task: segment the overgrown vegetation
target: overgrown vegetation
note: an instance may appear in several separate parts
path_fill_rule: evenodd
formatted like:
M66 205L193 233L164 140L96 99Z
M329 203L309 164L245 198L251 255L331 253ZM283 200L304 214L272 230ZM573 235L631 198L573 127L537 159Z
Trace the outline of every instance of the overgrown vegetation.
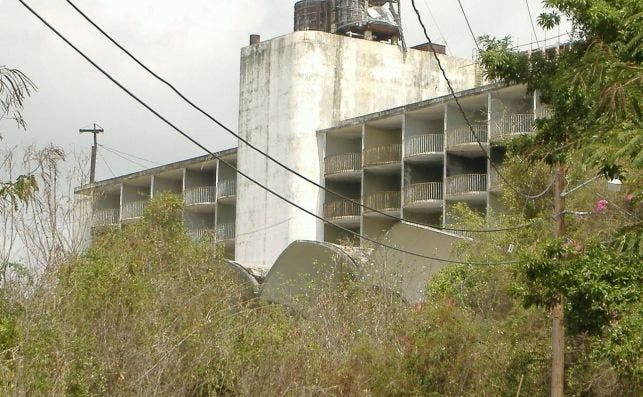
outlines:
M182 222L182 203L179 197L167 196L151 201L141 222L119 230L105 230L85 253L48 270L28 296L10 288L3 289L0 335L0 394L16 396L151 396L263 395L484 396L546 395L548 376L548 317L543 309L523 307L512 268L454 267L438 275L428 286L428 304L412 307L394 297L350 282L340 290L325 293L301 314L254 299L208 243L194 243L187 235ZM595 343L579 336L573 346L576 358L569 366L574 375L571 395L612 395L637 396L642 385L622 376L628 368L601 366L602 358L597 356Z

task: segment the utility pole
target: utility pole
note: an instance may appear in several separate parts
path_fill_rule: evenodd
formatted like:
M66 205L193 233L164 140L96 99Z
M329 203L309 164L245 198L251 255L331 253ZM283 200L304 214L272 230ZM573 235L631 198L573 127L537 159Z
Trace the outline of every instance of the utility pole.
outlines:
M79 133L93 133L93 144L91 152L90 175L90 184L93 184L95 181L96 165L97 155L98 141L97 137L99 133L103 133L104 129L95 123L93 123L93 128L88 128L80 129Z
M551 397L563 397L564 393L564 366L565 344L564 321L564 298L562 294L558 294L554 307L552 309L553 322L552 327L552 356L551 379ZM554 190L554 215L555 219L554 228L554 237L559 238L565 235L565 194L567 181L566 180L567 169L565 164L559 160L556 165L556 176Z

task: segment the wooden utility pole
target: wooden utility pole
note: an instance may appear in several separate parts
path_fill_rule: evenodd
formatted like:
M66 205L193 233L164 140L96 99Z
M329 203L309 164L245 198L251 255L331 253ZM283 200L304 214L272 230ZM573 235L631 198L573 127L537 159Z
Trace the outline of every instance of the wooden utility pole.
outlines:
M97 150L98 144L97 135L104 132L103 128L94 123L93 128L85 129L81 129L78 131L82 134L83 133L93 133L93 144L91 152L90 173L90 184L95 183L96 164L97 154Z
M565 344L564 321L564 298L562 294L558 294L556 302L552 310L553 323L552 326L552 356L551 379L551 397L563 397L564 393L564 366ZM565 235L565 200L564 193L566 189L566 176L567 170L565 164L558 160L556 167L556 176L554 190L554 215L555 219L554 228L554 238L560 238Z

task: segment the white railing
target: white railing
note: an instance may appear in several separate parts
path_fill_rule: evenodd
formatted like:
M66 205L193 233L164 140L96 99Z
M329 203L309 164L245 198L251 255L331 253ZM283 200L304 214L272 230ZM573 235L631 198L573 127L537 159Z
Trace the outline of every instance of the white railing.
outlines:
M473 125L471 128L467 126L454 128L447 131L447 146L451 147L464 144L469 144L473 143L476 144L479 142L484 144L488 142L488 130L487 125Z
M117 226L120 222L120 209L103 209L101 210L94 210L92 214L92 226L96 227Z
M137 219L142 217L144 209L147 204L147 201L137 201L133 202L124 203L122 207L122 220L128 220Z
M214 186L203 186L199 187L190 188L186 189L184 194L185 200L186 205L191 205L213 203L215 202L215 192L216 190Z
M202 228L200 229L193 229L188 231L188 235L195 241L202 241L206 239L213 240L214 240L215 235L215 231L212 229L206 228Z
M546 105L542 105L537 108L536 114L536 118L538 119L542 119L551 118L552 114L552 111L550 107Z
M446 195L454 195L477 192L486 192L487 188L487 174L465 174L455 176L447 177L446 182L447 183L446 190Z
M428 201L443 200L443 188L444 186L442 182L428 182L424 183L413 184L405 187L405 204L410 204L421 201Z
M236 179L228 179L219 182L217 193L217 198L219 199L228 197L232 197L236 196L237 183Z
M356 217L360 216L360 204L346 200L337 200L331 202L325 203L323 208L324 216L325 218L332 219L351 217Z
M361 168L362 157L360 153L345 153L326 157L324 161L325 163L325 175L339 174L343 173L359 171Z
M386 191L384 192L379 192L365 196L365 206L378 210L393 210L400 209L401 205L401 191ZM366 212L371 210L365 209Z
M424 154L439 153L444 151L444 134L424 134L426 135L412 136L406 139L405 146L405 156L410 157Z
M489 171L489 178L490 190L497 191L501 190L503 182L498 172L495 168L491 168Z
M515 135L526 134L533 132L535 116L532 114L514 114L512 115L506 116L499 120L491 122L493 126L492 135L492 139L501 139Z
M225 223L217 226L215 234L216 234L216 240L221 242L222 241L231 240L235 239L235 223Z
M402 144L390 144L392 145L387 145L370 148L364 150L364 165L367 166L382 165L386 164L397 163L401 161L402 157Z

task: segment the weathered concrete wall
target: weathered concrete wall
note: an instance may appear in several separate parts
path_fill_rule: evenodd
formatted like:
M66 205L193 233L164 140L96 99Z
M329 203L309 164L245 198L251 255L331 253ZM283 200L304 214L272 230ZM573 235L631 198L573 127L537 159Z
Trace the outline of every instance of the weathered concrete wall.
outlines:
M427 99L449 93L432 54L410 49L406 56L395 46L324 33L308 31L295 33L245 48L241 52L241 68L239 134L247 140L301 173L315 180L322 181L323 145L318 144L317 130L334 127L339 121ZM236 260L245 266L269 268L281 252L294 240L322 240L323 225L317 220L266 192L242 177L238 178ZM239 169L311 211L321 213L322 195L320 190L279 167L240 143L238 152ZM441 55L442 59L456 90L472 88L475 83L475 71L470 61Z

